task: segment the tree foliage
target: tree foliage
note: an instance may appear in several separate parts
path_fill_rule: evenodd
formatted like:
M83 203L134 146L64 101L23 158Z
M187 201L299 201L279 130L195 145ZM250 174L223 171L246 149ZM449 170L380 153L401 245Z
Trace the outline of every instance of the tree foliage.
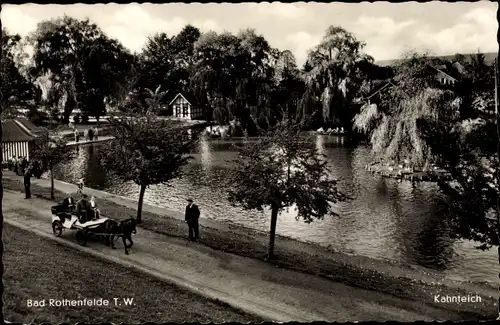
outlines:
M2 51L3 55L0 59L0 90L1 94L0 98L3 108L2 116L5 118L18 116L17 108L30 104L37 94L36 90L34 86L27 77L22 74L19 68L21 63L18 57L23 53L22 44L22 39L18 34L10 35L7 30L2 29Z
M316 104L316 110L321 106L321 114L316 114L319 123L335 123L345 127L350 125L350 120L354 115L351 103L361 87L362 81L365 76L362 67L369 63L373 62L373 58L361 52L366 44L356 39L353 34L340 27L329 26L321 43L314 48L309 54L307 64L307 70L304 77L308 90L304 94L302 105L302 110L307 110L311 102Z
M499 193L498 180L495 174L500 168L496 154L496 149L498 138L495 121L491 118L487 119L479 118L477 119L457 120L453 123L441 124L425 120L421 122L424 136L439 164L445 166L452 176L452 181L439 181L440 190L446 195L442 203L453 231L452 233L454 237L477 241L484 244L483 249L500 244L497 231L498 219L494 217L497 206L497 200Z
M33 170L34 174L39 176L42 172L50 171L51 183L51 199L54 199L54 174L53 176L54 167L61 163L66 162L72 159L74 155L74 150L69 146L67 142L63 137L49 134L47 129L41 136L37 137L33 143L33 147L30 159L30 164L36 170Z
M365 104L354 118L354 128L362 132L368 133L373 152L377 159L398 164L405 161L418 168L422 168L434 162L434 157L418 126L418 121L423 119L439 123L447 123L452 118L459 114L462 101L453 90L441 88L435 79L435 73L432 69L433 61L426 55L418 55L411 52L406 59L401 61L400 65L396 67L396 72L391 85L381 94L382 100L377 104Z
M139 116L127 114L109 119L111 134L115 139L104 147L100 161L104 169L126 181L131 181L140 186L140 192L137 221L141 223L142 205L145 191L148 186L162 183L168 185L170 181L183 176L183 168L191 158L190 153L196 140L196 136L189 135L188 129L182 122L168 119L161 119L151 114Z
M269 207L272 211L269 251L269 257L273 257L274 240L277 218L278 214L287 208L293 207L297 212L297 219L302 218L307 224L316 219L320 219L327 215L335 215L331 205L344 200L348 198L339 191L337 181L331 178L326 160L317 152L317 148L301 132L301 125L288 119L283 119L268 131L264 132L257 142L250 142L240 149L238 158L235 162L236 168L230 180L230 190L228 198L234 204L240 204L246 209L256 209L262 211L264 207Z
M113 97L119 87L129 76L133 58L118 41L108 38L99 27L88 20L78 20L64 15L64 17L39 23L37 29L30 37L31 44L34 48L33 64L30 73L35 78L46 76L50 79L51 87L48 96L51 106L64 106L63 115L66 123L73 109L79 107L89 115L94 116L100 116L104 114L104 98Z

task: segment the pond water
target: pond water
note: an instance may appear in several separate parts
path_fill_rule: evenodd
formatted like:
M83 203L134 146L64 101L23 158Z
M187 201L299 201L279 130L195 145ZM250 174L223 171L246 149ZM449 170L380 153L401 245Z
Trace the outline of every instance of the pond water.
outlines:
M314 141L319 151L326 155L334 177L340 179L340 188L354 199L335 206L340 217L327 217L309 224L296 220L294 211L283 212L278 218L277 234L325 246L329 246L338 251L381 259L386 259L407 265L432 271L452 280L480 282L494 282L497 276L497 263L496 250L482 251L475 249L472 243L452 240L437 203L438 195L437 187L429 182L413 186L408 182L400 182L373 175L365 170L364 166L370 162L370 149L363 146L351 147L343 137L317 136ZM202 217L225 222L230 222L265 231L269 229L270 213L244 210L230 205L225 199L226 193L221 184L232 165L229 161L237 156L233 144L238 141L203 139L198 146L191 163L186 167L188 174L181 179L174 180L169 187L162 185L153 186L145 192L145 202L183 211L187 197L193 197L201 209ZM139 187L132 183L124 183L107 175L99 166L96 159L99 144L80 147L77 158L59 166L55 173L57 179L75 183L79 178L84 177L87 186L138 199Z

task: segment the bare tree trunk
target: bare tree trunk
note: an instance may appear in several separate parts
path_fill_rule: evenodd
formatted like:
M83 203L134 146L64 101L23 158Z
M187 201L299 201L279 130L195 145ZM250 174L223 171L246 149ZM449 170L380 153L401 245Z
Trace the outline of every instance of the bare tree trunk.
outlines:
M142 184L141 184L139 197L137 213L137 222L139 225L142 221L142 211L144 196L146 188L146 185Z
M274 258L274 252L275 238L277 221L278 213L278 208L274 206L272 208L271 220L270 235L269 240L268 255L268 259L270 259Z
M51 200L54 200L55 199L54 188L54 175L53 168L51 165L50 172L51 188Z

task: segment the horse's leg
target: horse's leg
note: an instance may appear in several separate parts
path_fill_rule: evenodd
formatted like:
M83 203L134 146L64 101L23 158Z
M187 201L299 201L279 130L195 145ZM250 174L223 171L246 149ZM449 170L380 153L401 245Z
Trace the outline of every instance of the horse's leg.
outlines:
M130 243L131 244L127 247L131 248L133 245L134 244L132 240L132 236L131 235L127 235L127 239Z
M116 249L115 244L115 235L111 235L113 234L109 235L110 246L112 249Z
M128 255L129 254L127 245L126 240L126 236L123 235L122 238L125 250L125 253Z

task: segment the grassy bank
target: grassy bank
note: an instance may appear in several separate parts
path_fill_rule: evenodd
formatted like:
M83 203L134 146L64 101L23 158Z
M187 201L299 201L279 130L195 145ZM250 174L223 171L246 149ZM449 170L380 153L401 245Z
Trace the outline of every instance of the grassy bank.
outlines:
M209 300L153 278L106 261L101 260L83 252L70 248L7 224L4 229L5 252L4 257L5 273L3 278L5 286L4 297L6 320L27 324L47 322L54 324L83 322L90 323L110 322L118 323L163 322L258 322L258 318L243 314L221 303ZM27 299L41 300L56 299L101 298L110 300L110 305L105 307L51 307L39 308L27 307ZM114 306L114 298L133 298L133 305Z
M384 269L387 265L385 261L363 260L359 258L354 258L317 246L278 236L275 250L277 257L272 263L282 267L316 275L354 286L386 293L399 297L425 303L440 308L455 310L462 312L465 318L490 318L495 316L494 298L483 297L483 303L464 306L456 305L444 305L433 302L433 295L472 294L464 290L456 289L452 292L449 288L443 285L431 284L410 280L403 271L399 277L384 273ZM267 251L268 238L267 234L230 224L216 228L205 227L202 223L201 234L201 242L209 247L247 257L259 259L265 259ZM170 217L144 212L142 228L171 236L186 237L186 226L182 221ZM99 203L102 213L108 217L119 219L135 215L135 210L127 208L100 198ZM48 199L51 189L33 185L32 194ZM23 191L21 182L8 179L4 179L4 186L10 190ZM63 193L56 190L56 201L60 202L63 198ZM365 267L368 263L377 266L369 269Z

